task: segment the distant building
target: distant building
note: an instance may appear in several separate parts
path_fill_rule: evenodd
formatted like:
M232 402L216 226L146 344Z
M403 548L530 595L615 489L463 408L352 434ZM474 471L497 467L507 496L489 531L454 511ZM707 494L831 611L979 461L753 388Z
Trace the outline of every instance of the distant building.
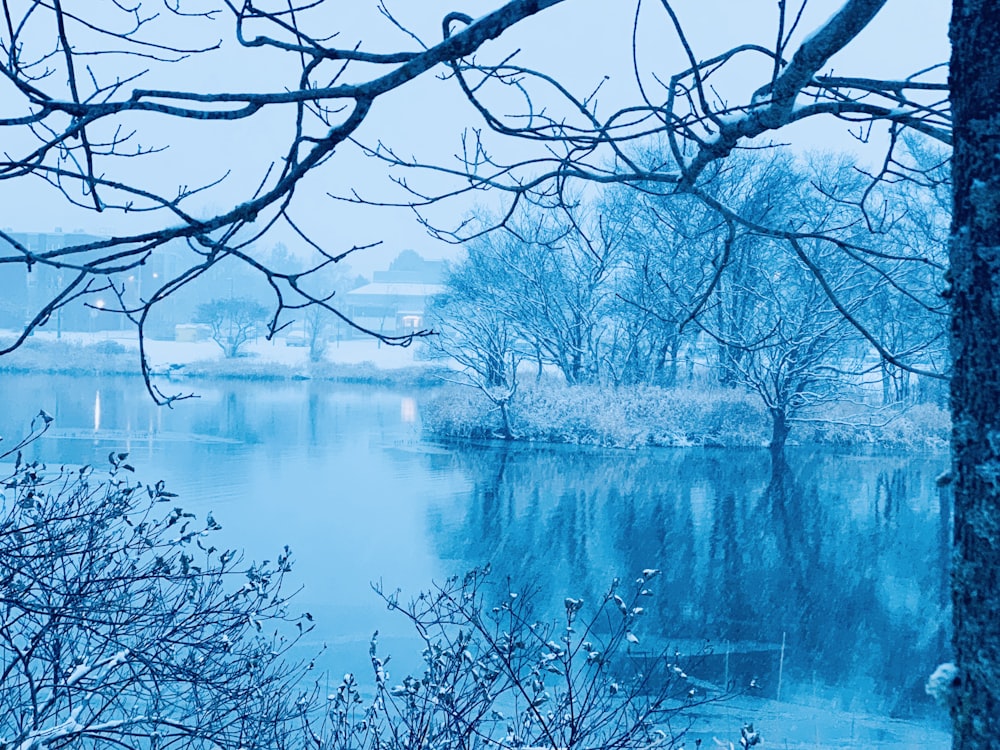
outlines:
M48 302L58 295L75 276L75 272L35 263L30 270L24 265L12 264L0 268L0 328L18 330L28 324ZM72 301L54 313L45 325L48 330L87 331L114 330L131 327L123 315L100 311L118 306L115 292L109 290ZM132 307L158 288L165 278L177 272L179 254L164 248L155 253L142 265L108 278L121 290L126 304ZM81 232L57 232L29 233L6 231L7 236L33 254L40 254L74 245L87 245L107 238ZM17 255L16 247L0 240L0 255Z
M412 250L404 250L390 265L389 270L373 272L373 282L350 291L345 294L346 313L357 324L375 332L387 335L404 335L424 328L427 307L432 296L446 291L442 283L446 264L442 261L428 261Z
M71 270L60 270L36 263L30 269L25 265L17 264L7 265L0 269L0 327L17 330L23 328L39 313L40 309L60 291L76 274ZM11 240L33 254L41 254L70 245L85 244L103 239L80 232L26 233L5 231ZM94 322L98 316L97 311L85 308L81 302L76 302L57 313L48 323L49 327L62 327L75 330L93 329ZM0 253L6 256L18 256L18 248L6 242L0 242ZM93 305L97 299L90 299Z
M408 249L401 252L391 263L387 271L375 271L372 279L374 283L401 283L440 284L443 280L447 264L443 261L433 261L425 259L412 249Z

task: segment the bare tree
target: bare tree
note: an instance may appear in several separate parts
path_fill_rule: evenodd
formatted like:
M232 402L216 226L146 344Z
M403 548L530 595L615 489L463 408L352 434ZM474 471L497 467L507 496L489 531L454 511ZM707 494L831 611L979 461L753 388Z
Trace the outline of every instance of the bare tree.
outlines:
M319 307L311 306L305 312L303 323L304 327L305 341L308 348L309 361L313 363L321 362L324 358L327 350L332 322L328 313Z
M480 242L469 245L467 258L450 268L445 280L446 292L433 299L429 311L435 329L440 334L429 341L435 355L453 359L462 368L463 382L478 389L499 411L502 425L501 436L510 440L515 434L510 404L518 389L518 369L525 356L525 344L508 312L506 299L509 292L504 283L506 275L490 244Z
M632 247L638 252L629 265L634 280L620 294L626 302L643 311L655 315L670 328L674 367L681 336L701 323L710 325L715 334L717 368L716 372L723 385L736 385L733 377L747 348L737 343L744 338L743 325L753 317L753 298L731 290L753 286L753 266L767 265L767 260L755 256L755 252L769 246L717 207L687 193L665 190L654 182L639 189L638 206L630 226ZM759 223L777 215L788 216L789 204L801 183L798 167L789 152L779 151L768 155L738 154L729 163L712 165L701 188L718 204L724 205ZM662 150L652 149L643 158L658 164L668 157Z
M606 324L614 302L614 292L626 241L625 222L606 214L593 202L578 201L552 212L541 206L524 205L506 222L504 231L487 235L474 242L469 273L478 275L485 294L480 301L500 308L504 317L514 328L523 346L535 352L540 366L552 364L569 384L598 382L608 343L609 328Z
M733 338L724 341L727 351L736 350L740 356L728 356L718 364L729 370L729 377L758 395L770 415L772 426L770 449L775 456L781 454L793 423L803 418L809 410L825 402L844 399L850 389L849 375L859 373L862 367L856 354L857 344L852 329L803 265L774 254L757 256L764 265L751 267L740 282L729 286L728 294L742 299L750 314L740 321L725 320L723 330L730 331ZM850 299L851 310L856 310L864 300L869 288L863 275L837 273L835 291L843 298ZM711 332L710 324L706 323L704 329ZM720 335L712 332L713 338L720 339Z
M596 205L575 200L573 206L564 206L557 212L542 213L538 207L519 216L515 237L520 237L508 262L514 267L515 321L522 333L559 371L569 384L600 382L610 332L607 322L614 302L615 287L626 239L623 227L628 223L600 211ZM520 227L534 227L533 233L522 231Z
M701 203L683 196L674 196L667 205L661 205L658 196L637 193L627 188L615 190L605 199L614 206L623 200L635 200L639 205L632 215L624 260L624 270L616 290L624 335L623 346L617 347L614 368L616 382L644 382L676 385L682 342L693 339L692 332L697 333L691 322L691 314L707 280L708 272L701 262L713 252L706 248L718 239L712 232L720 227L711 220Z
M947 324L948 306L943 294L945 282L941 270L947 266L948 234L951 219L949 165L949 151L911 137L905 140L905 170L896 164L877 187L883 205L891 205L895 219L885 238L882 249L895 256L889 273L896 286L883 287L869 307L868 319L872 329L891 351L910 352L937 371L947 371ZM883 398L887 404L911 399L913 385L924 379L882 358L879 363L883 384ZM922 257L928 262L919 264L898 260L907 257Z
M5 4L0 29L0 67L9 92L1 122L6 147L0 163L0 180L42 179L62 200L86 210L118 215L125 226L113 236L44 250L30 247L9 232L0 232L0 267L53 275L53 292L32 310L21 334L0 353L14 350L65 306L114 294L118 310L140 330L141 366L152 395L162 403L178 398L150 384L142 334L152 309L226 258L237 259L264 277L275 299L268 331L271 336L287 324L289 311L316 304L353 326L325 294L307 289L308 277L338 262L355 248L329 250L305 237L315 255L306 271L272 269L255 251L253 243L280 223L302 235L293 200L302 179L356 137L376 100L444 63L461 59L518 22L554 4L559 0L510 0L476 21L463 14L448 14L442 21L443 40L428 45L409 35L403 49L377 53L340 38L341 19L328 2L220 2L196 8L170 2L154 13L140 3L69 7L64 3L23 0ZM270 134L263 153L239 175L239 198L227 197L226 165L205 171L196 155L187 162L196 176L160 179L178 163L162 154L174 132L185 128L206 137L227 126L229 133L242 124ZM177 266L136 302L125 293L122 277L165 253L181 256ZM237 78L219 87L194 69L220 58ZM367 331L386 342L405 345L422 332L394 337ZM382 7L385 28L397 30L400 24ZM219 38L220 22L236 45Z
M232 297L212 300L198 306L195 318L196 322L208 325L211 329L212 338L222 350L226 358L234 358L239 356L243 346L253 338L266 319L267 309L259 303L247 297Z

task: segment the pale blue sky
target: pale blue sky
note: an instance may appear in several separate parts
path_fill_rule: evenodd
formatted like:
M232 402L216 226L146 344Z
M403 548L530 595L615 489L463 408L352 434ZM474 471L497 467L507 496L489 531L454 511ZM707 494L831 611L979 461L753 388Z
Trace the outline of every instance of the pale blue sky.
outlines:
M519 62L552 73L576 94L583 96L607 75L599 102L604 114L636 100L636 87L631 68L631 36L635 3L603 0L570 0L529 20L483 49L484 59L499 60L506 52L520 47ZM131 171L138 167L167 193L179 184L196 184L231 172L230 178L203 198L204 211L245 199L272 159L281 152L268 149L287 128L287 117L276 112L255 120L232 124L171 122L167 128L152 117L136 118L128 125L140 127L143 144L170 144L168 153L124 166ZM351 264L362 272L384 266L401 248L410 247L435 258L453 250L426 235L407 210L390 211L337 204L326 196L327 191L344 192L353 188L375 200L391 195L382 166L345 148L299 189L294 214L302 225L335 250L382 240L385 247L355 257ZM463 128L481 124L454 84L428 76L378 101L358 137L371 145L381 138L402 153L433 163L448 163L459 148ZM895 78L948 58L947 27L950 4L944 0L890 0L885 11L835 62L835 73ZM697 57L708 58L739 42L773 43L776 0L683 0L675 3ZM0 183L5 216L0 224L21 231L84 230L114 234L136 226L136 218L74 210L39 181ZM215 33L226 42L222 51L167 70L183 84L210 90L280 89L284 85L273 55L233 54L229 23L218 22L204 33L207 40ZM665 77L686 63L659 3L647 1L642 4L639 52L645 84L654 84L650 71ZM361 40L367 50L412 49L414 43L377 16L373 2L353 2L347 13L340 2L335 20L346 45ZM781 136L801 148L833 150L858 147L842 123L809 123ZM430 43L438 37L441 16L453 7L440 1L414 3L397 0L388 6ZM737 102L762 83L763 69L741 66L721 81L723 94ZM800 27L799 38L810 32L841 5L840 0L811 0ZM441 224L456 224L470 204L460 199L437 207L431 214ZM501 4L495 1L465 3L464 11L478 15ZM496 143L499 154L519 155L522 144ZM284 230L266 244L282 241L294 248L297 240ZM163 77L154 84L165 86L171 82Z

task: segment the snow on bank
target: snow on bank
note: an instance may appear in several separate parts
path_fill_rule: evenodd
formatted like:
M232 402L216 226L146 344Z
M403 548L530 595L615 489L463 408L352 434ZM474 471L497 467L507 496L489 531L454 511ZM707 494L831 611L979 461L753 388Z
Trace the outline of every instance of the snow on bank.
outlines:
M381 370L394 370L431 364L415 356L423 344L418 341L409 347L389 346L370 338L329 342L323 361L333 364L356 365L368 363ZM158 372L196 363L225 362L221 349L213 341L197 341L193 342L149 339L145 341L147 355L152 368ZM246 344L243 349L247 356L232 360L235 364L249 361L257 365L274 365L303 370L309 367L308 346L289 346L282 337L270 341L260 338ZM58 339L54 331L38 331L29 339L29 343L36 342L40 344L58 341L67 345L90 346L112 342L131 352L138 351L139 343L135 331L65 332ZM0 339L14 339L14 331L0 331Z

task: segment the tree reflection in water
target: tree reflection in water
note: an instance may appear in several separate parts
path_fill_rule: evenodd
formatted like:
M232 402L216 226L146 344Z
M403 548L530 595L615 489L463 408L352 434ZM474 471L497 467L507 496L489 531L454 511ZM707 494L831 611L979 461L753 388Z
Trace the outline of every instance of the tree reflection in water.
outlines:
M470 491L437 512L454 520L436 534L439 554L459 567L490 562L499 573L535 587L556 612L563 596L599 598L610 577L630 575L647 566L665 571L650 602L647 635L658 646L702 644L716 656L703 660L706 680L757 681L764 695L775 696L783 642L782 698L909 716L932 711L921 687L927 675L948 653L947 579L949 506L933 481L946 459L891 456L852 456L796 450L774 461L767 451L676 450L627 452L504 444L455 449L451 459L470 482Z
M114 449L130 451L144 478L163 478L192 509L216 510L234 544L262 558L286 542L299 554L308 603L343 643L338 660L356 652L363 664L376 610L367 583L378 576L411 590L446 572L459 573L486 562L520 586L536 588L560 612L564 595L594 600L605 592L610 578L659 567L642 647L708 645L718 656L704 660L704 677L715 681L759 679L764 695L776 695L779 646L786 644L781 697L901 715L924 711L923 680L948 656L948 579L950 499L934 484L948 457L852 456L795 450L773 467L768 451L676 450L617 451L543 445L429 446L401 423L399 394L316 383L253 386L243 383L199 387L201 400L185 409L155 410L137 380L7 376L0 400L0 434L17 435L22 406L47 409L62 437L32 445L32 458L61 463L92 463ZM101 391L101 434L93 430L94 393ZM366 536L374 523L387 542L373 546Z

